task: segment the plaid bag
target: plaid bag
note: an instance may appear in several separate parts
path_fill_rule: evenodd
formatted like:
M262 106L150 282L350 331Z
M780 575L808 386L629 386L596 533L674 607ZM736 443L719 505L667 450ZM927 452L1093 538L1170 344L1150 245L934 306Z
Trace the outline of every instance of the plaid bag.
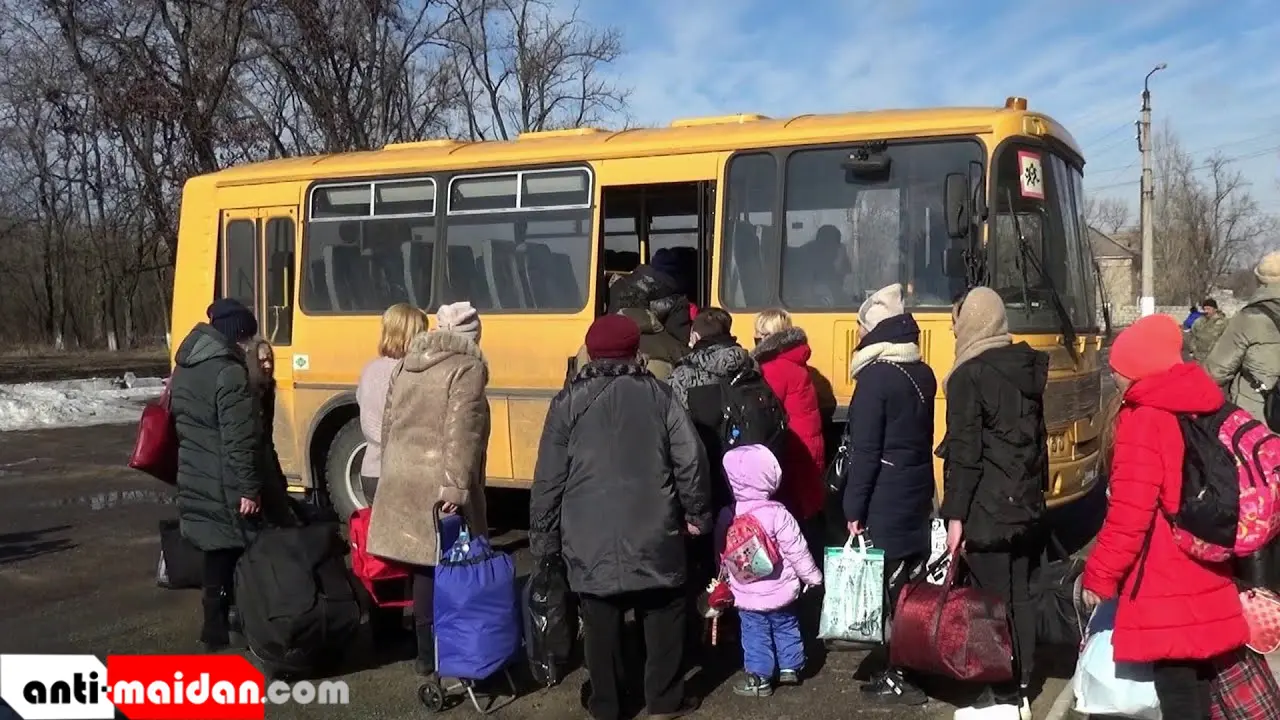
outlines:
M1268 720L1280 717L1280 687L1263 657L1245 647L1235 653L1228 653L1215 660L1217 674L1212 686L1212 720Z

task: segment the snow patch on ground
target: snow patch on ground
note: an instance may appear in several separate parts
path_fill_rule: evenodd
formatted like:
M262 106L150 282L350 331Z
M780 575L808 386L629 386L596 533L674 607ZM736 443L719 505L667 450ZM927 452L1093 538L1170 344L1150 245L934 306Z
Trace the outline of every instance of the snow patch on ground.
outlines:
M144 402L159 396L165 386L162 378L138 378L127 372L123 378L107 378L0 385L0 431L26 430L44 428L77 427L138 422Z

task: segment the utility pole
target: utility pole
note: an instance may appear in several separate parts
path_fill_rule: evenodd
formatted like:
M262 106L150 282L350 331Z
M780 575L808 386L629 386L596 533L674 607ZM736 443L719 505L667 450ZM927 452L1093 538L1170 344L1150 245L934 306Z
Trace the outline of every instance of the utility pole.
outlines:
M1154 191L1152 170L1151 113L1149 82L1152 75L1167 68L1167 63L1159 63L1144 78L1144 86L1138 140L1142 163L1140 217L1142 242L1141 253L1142 271L1142 294L1140 300L1140 311L1142 316L1152 315L1155 311L1154 282L1154 244L1153 219Z

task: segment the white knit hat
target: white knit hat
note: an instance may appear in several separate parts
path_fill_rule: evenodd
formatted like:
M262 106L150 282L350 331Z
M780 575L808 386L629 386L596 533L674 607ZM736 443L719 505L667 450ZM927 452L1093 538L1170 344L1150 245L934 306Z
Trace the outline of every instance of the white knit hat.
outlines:
M464 301L441 306L437 312L437 331L451 332L466 337L479 344L481 328L480 319L477 310L468 302Z
M858 313L859 322L866 332L870 332L881 322L888 318L905 313L903 298L903 288L901 284L895 283L878 290L869 297L861 306Z
M1280 284L1280 251L1273 251L1262 258L1259 262L1255 269L1255 275L1260 283L1264 285L1271 285Z

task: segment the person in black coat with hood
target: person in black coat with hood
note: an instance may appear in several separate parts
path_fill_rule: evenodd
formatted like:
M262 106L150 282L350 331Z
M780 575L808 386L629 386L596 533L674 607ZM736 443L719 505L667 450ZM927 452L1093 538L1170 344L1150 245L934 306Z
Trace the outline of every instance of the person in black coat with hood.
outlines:
M1030 717L1028 692L1036 643L1036 617L1030 589L1030 577L1040 563L1045 496L1049 481L1047 435L1044 417L1044 396L1048 375L1048 356L1023 342L1014 344L1009 333L1005 305L995 290L977 286L953 307L953 326L956 337L956 360L945 382L947 400L947 433L937 453L944 459L944 496L939 515L948 521L948 545L953 553L964 544L964 561L978 586L1007 602L1013 641L1015 681L986 689L974 708L990 708L991 717Z
M208 652L228 647L236 563L256 532L262 499L263 481L262 465L263 439L259 401L251 385L247 359L242 345L256 334L258 325L251 311L234 299L223 298L214 302L207 311L209 322L197 324L177 349L170 385L170 408L178 441L177 503L182 535L204 553L203 622L200 641Z
M651 264L639 266L628 275L618 280L609 289L609 312L614 313L630 308L646 308L650 310L668 333L684 345L689 345L692 326L692 306L687 294L685 275L675 253L658 251Z
M860 341L849 368L856 385L849 407L846 476L843 498L844 515L850 534L865 536L885 554L885 612L891 615L903 586L920 576L928 560L930 548L930 518L934 498L933 447L934 407L938 384L931 368L923 362L919 342L920 330L914 318L903 310L902 285L895 284L875 292L859 310ZM859 689L868 699L886 704L919 705L928 701L926 695L907 681L900 669L886 668ZM887 646L881 646L873 662L887 662Z

